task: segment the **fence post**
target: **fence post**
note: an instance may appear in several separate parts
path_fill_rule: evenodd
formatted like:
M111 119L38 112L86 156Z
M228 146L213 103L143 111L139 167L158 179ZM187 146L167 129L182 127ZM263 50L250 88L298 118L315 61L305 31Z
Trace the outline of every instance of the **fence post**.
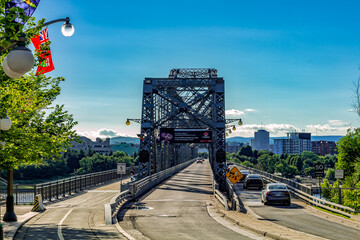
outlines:
M69 185L68 183L69 187L69 195L71 195L71 178L68 179Z
M341 190L340 186L338 189L339 202L340 206L342 203Z
M67 196L66 195L66 193L65 190L66 192L65 185L65 180L63 180L63 185L62 183L63 189L63 197Z
M18 205L18 184L15 185L15 188L16 192L15 190L16 199L15 204Z
M56 186L56 199L60 198L59 197L59 182L57 179Z
M44 185L42 182L41 187L41 194L43 200L44 198Z
M37 194L37 188L35 183L34 186L34 199L35 201L35 197Z

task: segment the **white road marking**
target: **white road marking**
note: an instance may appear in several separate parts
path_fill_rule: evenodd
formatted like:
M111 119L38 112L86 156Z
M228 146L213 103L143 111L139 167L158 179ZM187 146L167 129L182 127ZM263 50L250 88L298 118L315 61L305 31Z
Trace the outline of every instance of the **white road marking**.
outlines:
M62 234L62 230L61 226L70 213L74 210L72 209L70 209L67 213L61 220L58 225L58 236L60 240L64 240L64 238Z

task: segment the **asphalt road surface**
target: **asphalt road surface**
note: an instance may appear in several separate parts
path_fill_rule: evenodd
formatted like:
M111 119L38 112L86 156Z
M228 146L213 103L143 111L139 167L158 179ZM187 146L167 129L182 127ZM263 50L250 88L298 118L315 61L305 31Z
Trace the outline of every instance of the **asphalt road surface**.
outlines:
M262 218L262 220L267 220L283 226L303 232L329 239L336 240L351 240L360 239L360 231L354 228L345 226L345 225L324 219L310 214L304 210L298 199L292 198L292 202L291 206L284 206L278 205L264 206L261 202L261 190L247 190L242 188L242 183L237 183L235 186L235 190L245 204L256 214Z
M207 160L204 164L196 163L190 166L179 173L135 203L140 209L129 209L119 215L121 229L134 239L152 239L157 240L168 239L239 239L264 239L244 230L240 233L224 226L210 217L206 207L214 201L211 182L212 180L210 166Z

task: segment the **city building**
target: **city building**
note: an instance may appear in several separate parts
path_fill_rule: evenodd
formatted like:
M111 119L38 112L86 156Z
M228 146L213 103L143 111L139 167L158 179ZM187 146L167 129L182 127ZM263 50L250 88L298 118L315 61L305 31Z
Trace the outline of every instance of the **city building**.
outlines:
M228 142L226 145L226 152L231 153L236 153L240 150L243 145L244 147L244 143L236 142Z
M306 133L290 132L292 133L287 133L287 138L281 139L274 139L274 143L273 150L274 153L280 155L283 153L292 154L300 154L304 151L311 151L311 133Z
M318 155L324 156L327 155L335 155L336 153L336 145L335 141L327 141L322 140L318 141L312 141L311 144L312 152Z
M81 143L76 142L72 142L73 148L70 149L80 151L82 148L85 152L87 151L90 149L91 149L96 153L102 154L103 155L107 155L111 153L112 149L110 143L110 138L106 138L105 140L98 138L97 137L95 142L88 138L81 136L79 138L81 142Z
M269 151L269 132L265 130L258 130L258 131L254 133L254 139L251 140L251 145L253 150L255 149L259 151L261 150L265 150Z

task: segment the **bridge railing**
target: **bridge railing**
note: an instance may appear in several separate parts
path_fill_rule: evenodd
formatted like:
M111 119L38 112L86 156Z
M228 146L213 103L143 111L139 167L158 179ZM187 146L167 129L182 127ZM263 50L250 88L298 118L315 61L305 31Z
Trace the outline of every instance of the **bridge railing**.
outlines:
M262 175L266 180L276 182L281 182L288 185L289 188L294 195L311 204L335 212L345 215L350 216L348 213L356 214L360 212L352 208L335 203L322 199L313 196L314 189L310 187L304 185L292 180L269 173L250 167L242 165L235 164L242 168L258 174Z
M105 222L107 225L116 223L116 219L117 215L120 210L124 205L126 203L131 200L135 199L141 196L152 188L178 172L183 169L195 162L195 158L186 162L167 169L144 178L130 183L127 185L128 189L123 188L121 193L111 199L110 203L104 205L105 211Z
M88 188L92 187L108 182L116 180L120 180L121 175L117 173L117 169L112 169L114 170L110 170L87 174L70 177L59 180L33 185L20 185L16 184L13 189L14 201L15 204L33 204L36 195L41 193L43 201L50 201L61 198L69 196L82 190ZM7 194L6 188L1 188L0 198L6 200ZM127 166L126 173L122 175L123 178L129 177L131 174L130 167ZM137 171L137 167L134 167L135 172Z

